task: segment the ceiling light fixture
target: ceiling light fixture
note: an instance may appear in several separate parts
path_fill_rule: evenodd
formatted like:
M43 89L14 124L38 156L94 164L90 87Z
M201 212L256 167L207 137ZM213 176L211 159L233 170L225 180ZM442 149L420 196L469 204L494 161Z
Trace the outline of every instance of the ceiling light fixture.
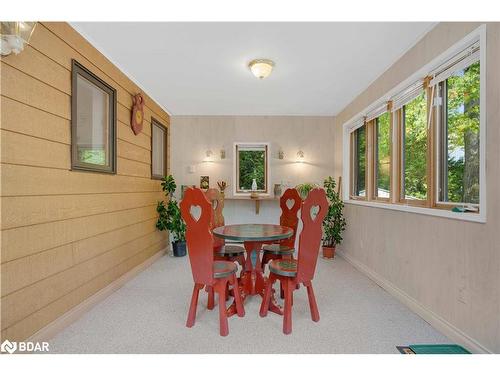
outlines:
M266 78L270 75L275 64L272 60L266 59L253 59L248 65L250 69L254 76L260 79L262 79Z

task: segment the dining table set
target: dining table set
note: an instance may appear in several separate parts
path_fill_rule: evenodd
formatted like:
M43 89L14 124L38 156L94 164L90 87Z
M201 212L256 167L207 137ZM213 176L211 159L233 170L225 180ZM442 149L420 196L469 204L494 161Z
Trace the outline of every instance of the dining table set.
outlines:
M229 332L227 318L234 315L245 316L244 303L247 298L258 295L262 298L259 316L265 317L269 311L283 316L283 333L290 334L292 330L292 315L293 293L302 283L306 288L313 322L319 320L319 313L312 285L322 236L322 223L328 208L328 203L323 189L317 188L311 190L306 198L302 199L296 189L287 189L280 198L281 215L279 224L258 224L250 223L225 225L223 215L224 197L217 189L210 189L206 191L196 188L188 188L180 205L182 217L186 223L186 239L194 286L186 325L191 328L195 323L199 292L204 289L208 293L207 307L210 311L215 305L215 293L218 297L220 326L220 336L226 336ZM283 306L279 305L276 295L278 291L284 302ZM199 218L193 215L193 207L199 207ZM301 230L297 235L300 219L302 223ZM232 302L228 307L225 302L232 298ZM279 281L279 288L275 289L274 284ZM241 269L237 277L238 263ZM269 272L265 275L266 266Z
M223 226L213 229L213 235L222 239L232 241L243 242L246 254L244 268L239 279L239 284L240 294L243 301L249 296L257 295L264 296L265 280L260 253L264 245L273 243L280 240L288 239L294 235L294 229L286 226L269 224L237 224ZM272 297L271 302L270 310L280 315L283 315L283 309L277 304L276 299ZM228 317L236 313L235 304L232 304L228 309Z

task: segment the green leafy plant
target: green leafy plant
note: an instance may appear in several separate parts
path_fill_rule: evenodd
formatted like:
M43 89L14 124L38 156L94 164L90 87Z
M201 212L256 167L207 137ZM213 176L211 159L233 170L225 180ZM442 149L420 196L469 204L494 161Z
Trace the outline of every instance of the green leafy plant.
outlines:
M161 185L164 192L168 200L167 204L163 201L158 202L157 207L158 219L155 227L161 231L167 230L171 232L174 242L181 242L185 241L186 224L183 221L178 203L173 195L177 187L174 179L172 175L170 175L163 178Z
M323 241L323 245L327 247L334 247L343 241L342 234L346 226L346 221L343 215L343 209L344 205L339 195L336 191L336 181L330 176L324 180L324 187L329 204L328 212L323 222L323 230L324 234Z
M266 155L265 151L243 150L238 151L239 179L239 184L240 188L250 190L254 179L256 180L258 190L262 190L265 189L265 160Z
M300 184L295 187L302 199L306 199L310 191L315 188L320 187L316 184L312 183L302 183L304 184Z

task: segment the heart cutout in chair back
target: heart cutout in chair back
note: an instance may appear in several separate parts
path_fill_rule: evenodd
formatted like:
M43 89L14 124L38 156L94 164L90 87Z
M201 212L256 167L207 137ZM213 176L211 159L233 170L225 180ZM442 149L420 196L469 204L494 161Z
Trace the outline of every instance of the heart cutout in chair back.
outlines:
M196 205L192 205L190 209L190 213L193 219L197 222L198 222L201 216L202 211L200 206Z
M314 221L315 221L317 217L320 210L320 206L316 205L310 208L310 216L313 222Z
M288 199L285 204L286 204L287 208L290 210L291 210L295 203L295 200L293 199Z

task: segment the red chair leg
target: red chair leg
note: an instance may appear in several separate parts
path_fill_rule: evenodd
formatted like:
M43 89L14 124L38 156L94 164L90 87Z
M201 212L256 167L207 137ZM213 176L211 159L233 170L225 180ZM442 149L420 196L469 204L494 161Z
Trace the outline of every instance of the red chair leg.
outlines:
M263 298L262 301L260 309L260 316L263 317L267 316L267 314L269 307L271 299L272 287L275 280L275 276L271 273L266 281Z
M207 308L208 310L212 310L214 307L214 290L212 286L208 286L207 289L208 297Z
M226 306L225 297L226 299L226 287L227 281L220 281L216 288L216 291L218 295L219 308L220 330L220 336L227 336L229 332L228 325Z
M280 283L280 298L283 299L284 299L285 295L283 286L281 282ZM292 293L291 302L293 306L293 295ZM296 289L298 289L297 286Z
M233 288L234 301L235 301L237 313L239 317L243 317L245 315L245 311L243 305L238 285L238 281L236 275L233 275L231 281Z
M199 290L203 288L203 284L195 284L193 290L193 292L190 306L188 314L188 317L186 325L187 327L191 327L194 325L196 316L196 312L198 300Z
M316 301L311 281L304 283L304 286L306 286L307 290L312 320L316 322L320 320L319 312Z
M292 299L294 287L292 279L287 279L284 283L285 295L284 307L283 330L284 334L290 334L292 331Z
M265 271L265 267L268 262L269 262L268 256L264 251L264 255L263 253L261 264L262 271L263 275Z

